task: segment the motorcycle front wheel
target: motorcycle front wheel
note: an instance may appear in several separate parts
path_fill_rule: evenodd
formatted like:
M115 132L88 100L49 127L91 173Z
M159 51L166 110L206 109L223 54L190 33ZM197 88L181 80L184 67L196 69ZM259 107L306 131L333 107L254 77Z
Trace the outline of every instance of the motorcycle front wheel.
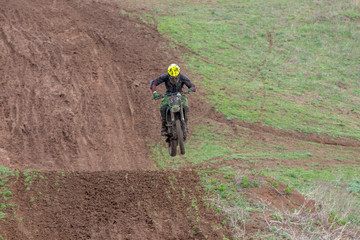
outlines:
M181 122L178 118L176 121L176 130L178 139L178 143L180 148L180 152L183 156L185 153L185 146L184 142L183 131L181 126Z
M169 142L169 146L168 148L170 156L175 157L177 153L177 148L178 142L175 138L175 140L170 140Z

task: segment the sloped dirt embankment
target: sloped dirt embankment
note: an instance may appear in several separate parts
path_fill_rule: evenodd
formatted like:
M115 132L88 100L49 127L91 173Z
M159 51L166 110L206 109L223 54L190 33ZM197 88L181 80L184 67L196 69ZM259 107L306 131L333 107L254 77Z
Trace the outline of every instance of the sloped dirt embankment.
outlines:
M19 178L14 177L12 187L14 196L11 200L17 207L13 216L14 209L8 211L8 216L13 219L1 223L0 232L6 240L31 239L41 240L56 239L149 239L221 239L225 236L229 237L229 233L221 223L222 219L215 217L212 211L202 201L203 192L199 187L199 180L196 173L192 172L125 171L79 173L67 172L47 172L38 174L37 177L27 178L21 174Z
M146 138L159 135L159 116L157 103L155 109L148 83L153 77L162 73L170 62L170 58L163 50L163 40L157 31L125 15L120 14L120 8L116 1L96 1L0 0L0 148L2 165L18 168L96 170L137 169L151 169L151 162L147 161L148 149L146 145Z

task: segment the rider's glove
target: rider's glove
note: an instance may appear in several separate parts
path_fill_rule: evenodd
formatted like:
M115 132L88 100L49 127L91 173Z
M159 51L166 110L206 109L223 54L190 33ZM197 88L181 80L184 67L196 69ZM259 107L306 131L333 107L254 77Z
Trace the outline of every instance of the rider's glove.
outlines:
M190 93L194 93L196 91L192 88L191 88L187 91Z
M159 95L156 91L154 92L153 93L153 98L156 99L160 96Z

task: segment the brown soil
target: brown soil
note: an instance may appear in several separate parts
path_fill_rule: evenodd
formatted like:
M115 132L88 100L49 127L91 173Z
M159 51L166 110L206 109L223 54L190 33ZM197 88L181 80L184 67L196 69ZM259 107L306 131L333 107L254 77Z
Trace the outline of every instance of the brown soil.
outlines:
M24 176L20 177L13 186L15 198L13 203L17 205L16 215L12 215L13 220L4 222L0 226L0 233L8 240L25 240L72 239L76 240L87 239L197 239L222 239L226 236L230 238L230 232L220 224L224 219L215 216L212 210L207 207L202 200L203 193L199 186L199 180L195 172L124 171L111 171L113 172L71 173L47 172L41 173L44 178L34 178L29 191L24 184L29 183Z
M10 166L19 168L99 170L132 169L149 169L153 165L146 159L149 151L146 145L146 138L159 134L158 106L152 103L151 93L148 87L149 81L164 70L172 57L164 52L162 39L158 32L141 23L121 14L119 6L112 1L52 1L38 0L34 1L20 0L11 1L1 0L0 19L0 93L0 147L6 151L10 159Z

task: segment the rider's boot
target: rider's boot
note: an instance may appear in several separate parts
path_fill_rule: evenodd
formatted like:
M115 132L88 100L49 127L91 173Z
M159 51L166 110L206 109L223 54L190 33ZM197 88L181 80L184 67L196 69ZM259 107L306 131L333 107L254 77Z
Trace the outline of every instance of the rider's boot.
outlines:
M162 124L161 133L162 136L167 136L168 135L167 131L166 120L162 120Z

